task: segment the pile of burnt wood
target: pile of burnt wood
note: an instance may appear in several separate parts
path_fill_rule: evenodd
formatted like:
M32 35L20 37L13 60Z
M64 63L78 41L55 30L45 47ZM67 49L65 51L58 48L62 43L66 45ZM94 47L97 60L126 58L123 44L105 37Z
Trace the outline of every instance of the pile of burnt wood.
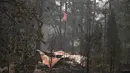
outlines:
M53 52L45 52L39 51L40 54L42 59L42 63L41 61L37 66L38 69L42 69L40 70L43 71L46 73L51 73L49 72L54 73L66 73L64 72L69 73L82 73L83 69L87 68L85 66L85 62L82 61L86 60L86 57L84 57L80 55L72 55L67 53L63 51L56 51L52 53Z

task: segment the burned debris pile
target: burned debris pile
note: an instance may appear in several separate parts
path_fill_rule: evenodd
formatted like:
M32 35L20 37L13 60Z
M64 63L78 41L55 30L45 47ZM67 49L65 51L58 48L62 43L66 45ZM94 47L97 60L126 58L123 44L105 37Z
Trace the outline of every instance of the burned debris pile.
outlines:
M53 73L65 73L63 72L70 73L79 73L83 71L83 69L87 68L84 66L86 65L81 64L81 61L86 59L84 58L86 57L84 57L80 55L73 55L66 53L62 51L57 51L52 54L53 56L52 57L48 56L51 55L49 53L45 54L46 53L41 52L41 57L43 57L43 61L41 62L39 62L38 66L37 64L37 69L42 69L40 70L46 72L44 73L49 73L51 71ZM51 60L46 60L49 59Z

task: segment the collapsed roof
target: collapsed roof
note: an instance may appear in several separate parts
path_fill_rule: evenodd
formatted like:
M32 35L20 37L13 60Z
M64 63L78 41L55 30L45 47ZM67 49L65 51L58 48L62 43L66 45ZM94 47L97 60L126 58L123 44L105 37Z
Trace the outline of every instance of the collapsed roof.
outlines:
M87 58L80 55L72 55L63 51L57 51L50 53L43 51L43 52L39 50L38 50L41 55L42 61L41 63L44 65L45 65L50 68L50 67L54 67L56 64L64 61L65 62L72 65L77 64L84 66L85 66L85 61L84 63L83 61L84 64L81 64L81 61L85 60Z

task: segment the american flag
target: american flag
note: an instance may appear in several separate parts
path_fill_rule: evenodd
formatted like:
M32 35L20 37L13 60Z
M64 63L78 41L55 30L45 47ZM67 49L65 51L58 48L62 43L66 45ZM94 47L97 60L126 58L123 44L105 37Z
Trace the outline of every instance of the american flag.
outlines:
M65 23L67 20L67 14L68 13L64 12L64 16L63 19Z

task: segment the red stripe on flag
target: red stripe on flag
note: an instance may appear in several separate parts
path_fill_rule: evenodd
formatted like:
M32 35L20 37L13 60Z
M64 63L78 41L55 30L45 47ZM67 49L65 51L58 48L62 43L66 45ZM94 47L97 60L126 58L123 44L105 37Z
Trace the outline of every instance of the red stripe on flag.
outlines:
M67 20L67 14L68 13L64 12L64 16L63 19L65 23Z

